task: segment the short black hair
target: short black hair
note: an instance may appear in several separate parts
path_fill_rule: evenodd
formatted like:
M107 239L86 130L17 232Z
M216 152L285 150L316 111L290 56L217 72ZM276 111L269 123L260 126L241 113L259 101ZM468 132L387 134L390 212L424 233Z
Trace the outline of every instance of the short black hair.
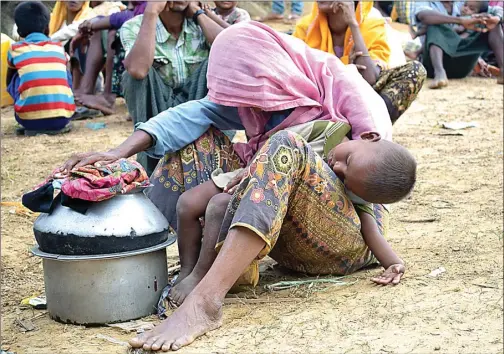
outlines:
M19 4L15 9L14 14L14 18L19 36L23 38L32 33L45 33L48 28L50 20L50 14L48 9L41 1L27 1Z
M489 9L489 1L481 1L479 2L480 6L479 9L479 13L487 13Z
M367 175L363 183L364 188L367 196L372 196L372 200L367 200L370 202L384 204L388 204L397 202L405 198L412 192L416 179L416 171L417 163L411 153L405 148L398 144L389 141L381 140L382 145L378 153L382 156L376 160L376 163Z

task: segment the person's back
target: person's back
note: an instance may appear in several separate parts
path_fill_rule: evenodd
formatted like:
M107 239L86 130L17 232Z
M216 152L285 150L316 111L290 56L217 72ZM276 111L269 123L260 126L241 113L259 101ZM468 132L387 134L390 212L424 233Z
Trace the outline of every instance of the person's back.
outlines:
M15 20L19 34L24 40L12 44L8 54L8 63L10 73L7 78L8 89L15 102L14 106L16 119L26 130L25 134L30 131L47 133L60 131L66 127L75 110L74 98L71 87L71 80L67 72L67 59L62 44L49 40L48 33L49 13L45 5L40 2L27 2L19 4L15 11Z

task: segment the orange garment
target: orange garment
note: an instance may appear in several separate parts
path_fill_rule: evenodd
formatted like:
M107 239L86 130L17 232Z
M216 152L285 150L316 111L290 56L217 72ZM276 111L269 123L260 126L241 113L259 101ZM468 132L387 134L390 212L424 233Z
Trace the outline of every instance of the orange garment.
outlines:
M1 33L1 62L0 66L1 72L0 84L1 98L1 107L7 106L13 104L13 99L7 91L6 86L6 81L8 65L7 64L7 54L11 45L14 41L5 34Z
M49 26L49 35L51 36L59 30L60 30L67 18L67 7L64 1L57 1L51 15ZM77 14L74 19L74 21L78 21L87 17L92 10L90 7L89 1L85 1L81 9Z
M388 44L385 19L381 18L369 18L368 16L374 6L372 1L366 2L360 1L356 9L356 17L363 38L369 53L370 57L383 67L386 67L391 55L391 50ZM334 54L334 47L331 33L326 14L320 12L317 3L314 3L311 14L304 17L297 24L293 35L307 43L310 47ZM353 46L353 41L350 28L348 28L345 35L343 56L339 59L345 64L349 64L349 59Z

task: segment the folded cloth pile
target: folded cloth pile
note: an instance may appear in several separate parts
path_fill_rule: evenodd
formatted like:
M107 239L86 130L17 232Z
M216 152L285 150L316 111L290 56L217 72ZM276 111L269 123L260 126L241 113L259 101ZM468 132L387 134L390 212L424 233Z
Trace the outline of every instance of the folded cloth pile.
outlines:
M97 202L109 199L118 194L125 194L134 190L146 188L151 186L146 172L140 164L135 161L121 159L113 163L101 166L90 165L74 169L67 175L61 175L59 169L55 170L43 183L39 185L31 192L24 194L22 200L24 206L29 209L35 212L51 213L56 203L60 203L82 213L86 212L88 207L91 202ZM62 192L54 199L54 190L61 189Z

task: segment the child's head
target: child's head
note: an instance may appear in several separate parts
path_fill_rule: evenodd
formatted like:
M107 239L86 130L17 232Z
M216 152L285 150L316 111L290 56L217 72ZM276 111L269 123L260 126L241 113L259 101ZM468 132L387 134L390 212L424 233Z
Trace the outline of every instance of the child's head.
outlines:
M228 10L232 9L236 7L238 2L236 1L215 1L215 4L218 9L223 10Z
M461 10L461 15L466 16L470 16L474 14L480 13L484 13L488 12L489 1L466 1L463 6Z
M74 13L78 13L82 8L85 2L83 1L69 1L65 3L68 11Z
M21 38L25 38L32 33L42 33L47 35L49 32L50 13L46 6L41 2L37 1L28 1L20 3L15 9L14 14L14 19L18 33Z
M334 163L333 169L336 174L344 183L346 188L359 197L370 203L388 204L397 202L406 197L413 189L416 179L416 162L413 156L403 147L395 143L380 139L380 134L373 132L361 134L361 140L353 140L337 145L329 155L329 160Z

